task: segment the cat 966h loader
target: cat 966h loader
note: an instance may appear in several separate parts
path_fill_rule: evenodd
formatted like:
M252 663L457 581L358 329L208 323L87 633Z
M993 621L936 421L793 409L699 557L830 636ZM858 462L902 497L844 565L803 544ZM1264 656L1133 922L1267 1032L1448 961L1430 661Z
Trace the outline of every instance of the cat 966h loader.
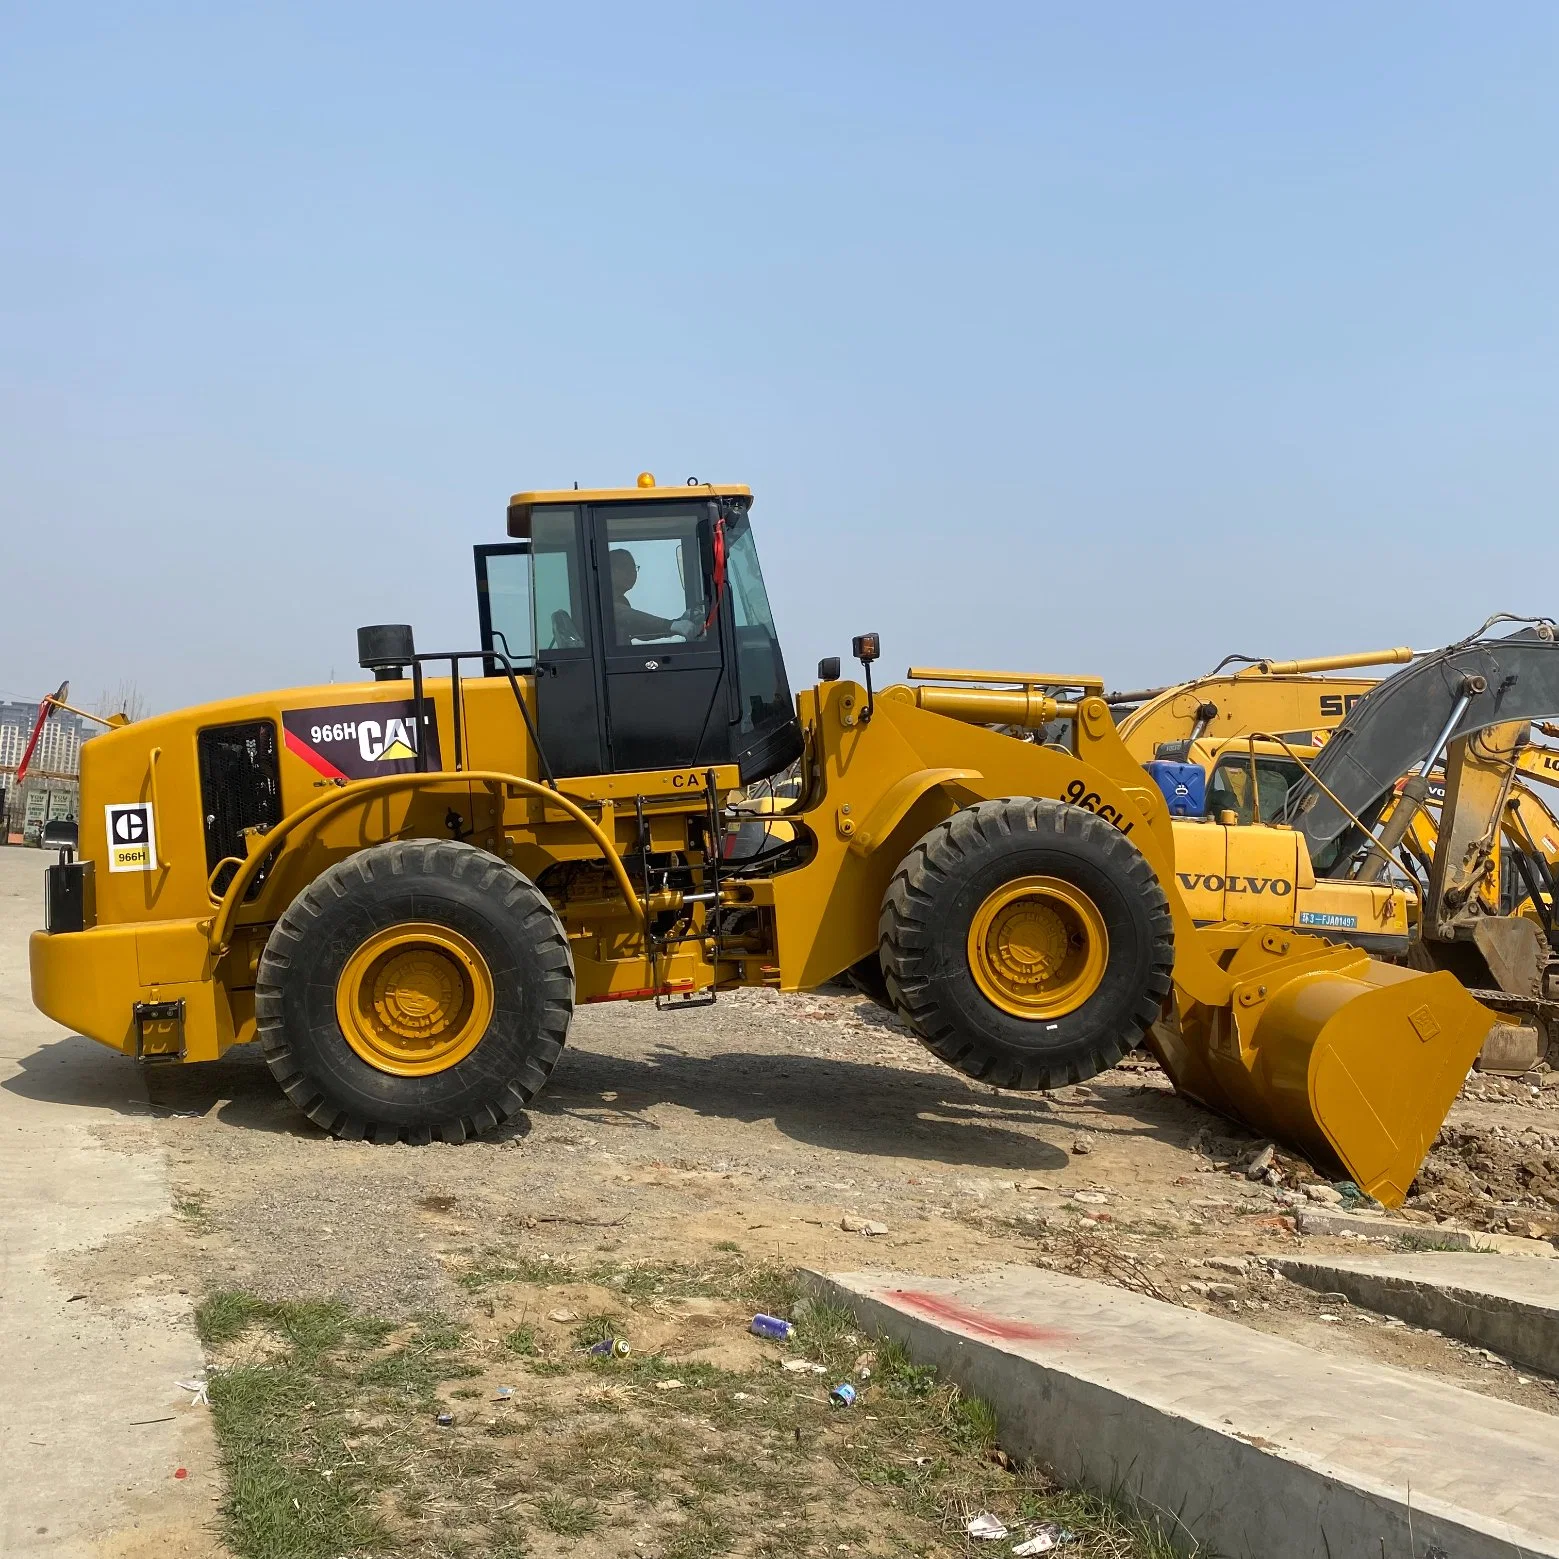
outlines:
M1089 1077L1147 1038L1179 1088L1349 1176L1388 1204L1402 1199L1493 1019L1448 973L1415 973L1286 929L1193 922L1177 885L1166 797L1121 742L1098 679L1039 674L1003 691L983 673L942 672L874 692L875 635L855 641L862 681L843 679L834 660L793 700L759 570L746 487L657 487L647 475L631 489L518 494L508 508L510 542L475 549L480 644L460 654L418 652L409 627L360 629L359 658L374 680L253 695L155 717L96 738L82 751L82 854L49 869L46 928L30 944L34 1000L53 1018L145 1063L207 1060L254 1039L288 1097L323 1129L353 1137L462 1140L522 1109L558 1060L575 1002L641 998L675 1008L741 985L804 990L876 957L888 996L917 1037L951 1066L999 1087L1046 1088ZM799 759L803 782L785 839L740 861L722 857L728 800ZM1067 745L1038 745L988 727L1037 728L1067 721Z

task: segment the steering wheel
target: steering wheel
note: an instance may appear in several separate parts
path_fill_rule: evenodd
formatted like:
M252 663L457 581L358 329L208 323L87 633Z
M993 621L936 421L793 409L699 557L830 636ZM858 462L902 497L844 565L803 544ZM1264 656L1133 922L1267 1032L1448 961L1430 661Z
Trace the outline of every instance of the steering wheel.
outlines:
M562 609L556 609L551 616L551 623L553 638L553 648L584 648L585 641L575 626L569 613Z

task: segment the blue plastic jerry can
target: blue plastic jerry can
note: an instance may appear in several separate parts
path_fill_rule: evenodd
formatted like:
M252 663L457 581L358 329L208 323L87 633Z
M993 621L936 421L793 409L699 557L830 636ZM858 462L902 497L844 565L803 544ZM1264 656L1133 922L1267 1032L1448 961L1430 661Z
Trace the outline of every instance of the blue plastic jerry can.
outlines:
M1203 768L1196 764L1164 760L1150 760L1143 766L1153 778L1167 801L1171 817L1203 817L1206 807L1206 776Z

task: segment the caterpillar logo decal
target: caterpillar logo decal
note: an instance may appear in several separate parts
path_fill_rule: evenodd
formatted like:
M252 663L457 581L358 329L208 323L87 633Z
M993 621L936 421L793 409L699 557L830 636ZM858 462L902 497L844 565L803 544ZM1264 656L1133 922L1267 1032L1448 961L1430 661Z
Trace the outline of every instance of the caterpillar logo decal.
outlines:
M1257 895L1269 893L1276 897L1287 897L1293 893L1293 883L1285 879L1247 876L1223 876L1216 874L1177 873L1178 882L1188 891L1204 890L1214 892L1224 891Z
M149 803L107 804L105 811L108 842L108 868L110 872L149 872L157 869L157 860L153 806Z
M284 741L287 749L329 780L350 780L415 771L420 737L412 699L282 711ZM429 771L441 768L436 720L428 703L424 731Z

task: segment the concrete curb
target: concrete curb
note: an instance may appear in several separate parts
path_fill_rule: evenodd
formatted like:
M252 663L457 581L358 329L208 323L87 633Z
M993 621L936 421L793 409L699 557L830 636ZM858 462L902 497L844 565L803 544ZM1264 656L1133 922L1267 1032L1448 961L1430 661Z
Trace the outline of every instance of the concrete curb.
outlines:
M1268 1263L1290 1279L1316 1291L1343 1293L1353 1303L1458 1338L1550 1375L1559 1375L1559 1267L1499 1255L1439 1253L1413 1256L1355 1258L1272 1257Z
M1559 1248L1547 1241L1503 1234L1415 1224L1383 1214L1355 1213L1318 1206L1294 1207L1300 1234L1316 1236L1356 1235L1373 1241L1400 1242L1409 1249L1430 1246L1443 1250L1490 1252L1551 1260L1559 1259Z
M1319 1359L1312 1351L1213 1317L1061 1274L1009 1268L968 1282L889 1274L802 1274L815 1294L853 1310L864 1330L901 1340L915 1356L997 1408L1005 1449L1053 1468L1057 1476L1137 1507L1228 1559L1422 1559L1433 1543L1460 1559L1559 1557L1559 1423L1545 1415L1353 1359Z

